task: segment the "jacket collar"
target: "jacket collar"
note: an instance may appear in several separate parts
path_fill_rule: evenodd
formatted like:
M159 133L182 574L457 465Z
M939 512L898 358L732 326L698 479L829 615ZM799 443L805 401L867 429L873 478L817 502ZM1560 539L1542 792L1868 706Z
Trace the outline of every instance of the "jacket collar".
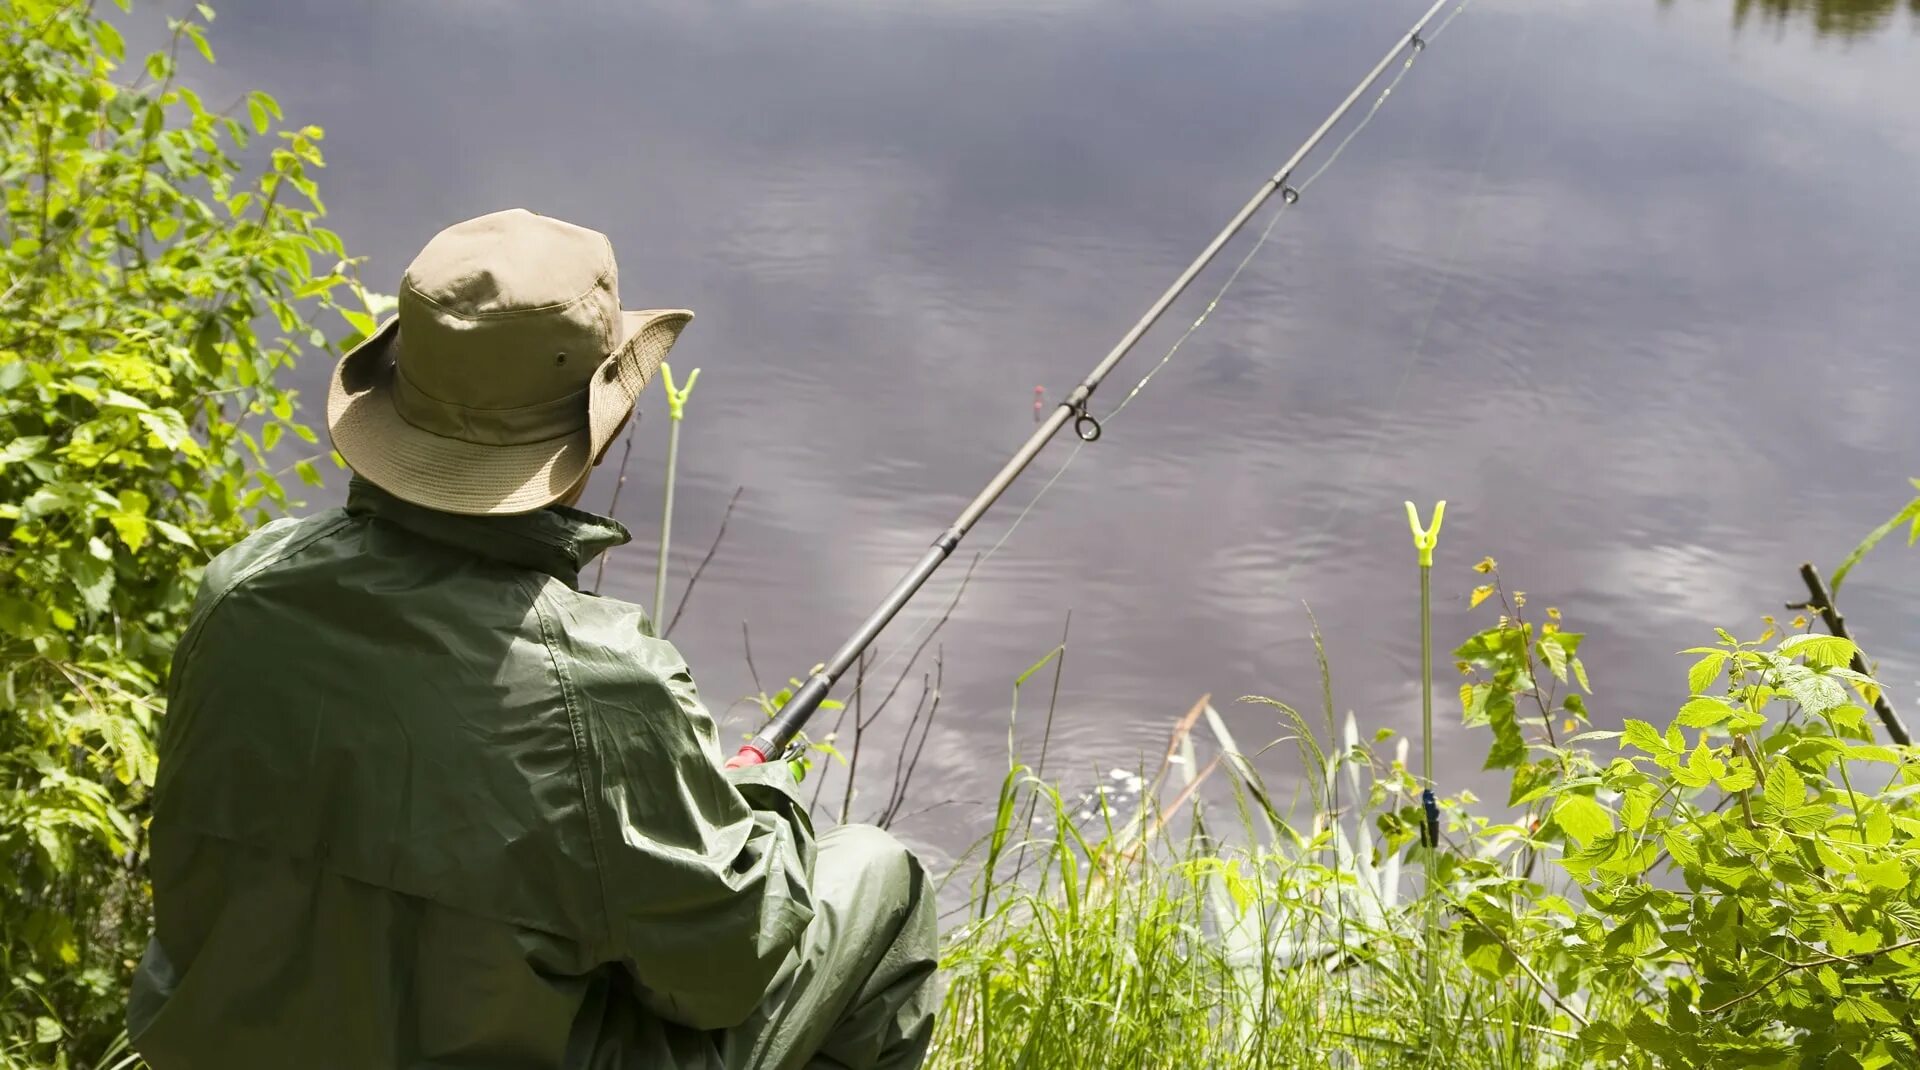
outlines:
M557 504L527 514L496 516L466 516L431 510L402 500L357 475L351 480L346 508L348 514L376 516L423 537L487 558L543 572L577 588L579 571L598 554L631 540L627 529L613 519Z

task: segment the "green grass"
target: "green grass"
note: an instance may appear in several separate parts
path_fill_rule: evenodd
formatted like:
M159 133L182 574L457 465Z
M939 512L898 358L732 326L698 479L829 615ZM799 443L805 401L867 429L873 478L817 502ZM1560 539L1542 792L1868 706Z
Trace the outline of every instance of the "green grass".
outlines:
M1306 813L1290 819L1276 811L1248 765L1230 756L1224 761L1238 804L1226 829L1240 846L1227 846L1211 832L1216 816L1182 793L1163 811L1152 790L1134 816L1102 806L1090 833L1077 828L1058 790L1015 769L1003 788L995 833L986 843L965 921L948 932L943 965L947 982L930 1067L1127 1067L1424 1066L1507 1068L1561 1066L1574 1023L1527 980L1492 981L1470 967L1461 933L1445 933L1437 947L1436 1031L1427 1030L1422 901L1403 893L1401 857L1376 850L1366 817L1391 805L1405 786L1403 758L1375 775L1350 721L1341 753L1328 760L1292 710L1286 710L1311 769L1335 776L1309 776ZM1341 779L1361 806L1333 813L1330 786ZM1030 799L1044 820L1029 828L1011 827ZM1173 766L1196 777L1190 740L1183 731L1188 759Z

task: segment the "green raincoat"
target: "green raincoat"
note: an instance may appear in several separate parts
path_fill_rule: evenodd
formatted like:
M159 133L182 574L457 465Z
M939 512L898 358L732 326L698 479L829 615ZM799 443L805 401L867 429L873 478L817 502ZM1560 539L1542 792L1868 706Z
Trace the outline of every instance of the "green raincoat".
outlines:
M786 762L723 772L714 727L684 662L635 606L577 591L577 573L592 556L628 538L617 523L562 506L510 517L464 517L420 509L356 479L345 509L271 524L212 563L175 661L150 838L156 933L137 972L129 1010L130 1037L154 1068L477 1068L902 1067L919 1065L931 1027L935 942L932 898L919 864L883 831L853 825L815 839Z

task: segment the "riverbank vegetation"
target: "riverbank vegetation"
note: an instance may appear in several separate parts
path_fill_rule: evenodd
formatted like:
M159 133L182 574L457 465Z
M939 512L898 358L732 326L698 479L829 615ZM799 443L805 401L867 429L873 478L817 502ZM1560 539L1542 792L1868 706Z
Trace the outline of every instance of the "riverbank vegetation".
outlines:
M1920 986L1920 838L1912 751L1875 742L1871 680L1847 667L1856 650L1849 640L1770 623L1750 641L1723 632L1676 667L1674 715L1601 732L1588 725L1579 641L1553 609L1531 622L1518 592L1509 597L1485 561L1496 622L1459 646L1461 717L1487 739L1486 767L1508 774L1507 798L1483 801L1464 791L1443 800L1436 884L1423 887L1420 792L1402 739L1336 722L1330 701L1315 719L1273 702L1305 773L1303 789L1282 807L1203 700L1220 756L1191 775L1224 769L1238 805L1225 816L1202 809L1184 783L1164 784L1165 769L1195 770L1192 715L1178 724L1167 762L1141 810L1077 825L1053 787L1010 774L967 918L948 935L949 985L936 1066L1768 1067L1908 1067L1920 1058L1915 993ZM1436 897L1444 923L1437 942L1425 939L1426 897ZM1013 821L1029 797L1052 822L1037 830Z
M1920 822L1912 751L1886 742L1852 643L1792 620L1705 644L1674 669L1670 716L1590 724L1580 635L1553 608L1535 614L1486 561L1471 597L1486 626L1459 646L1460 716L1508 787L1502 798L1444 797L1439 843L1422 844L1423 813L1406 741L1336 712L1329 697L1262 699L1298 760L1298 790L1273 791L1242 747L1206 699L1181 718L1136 792L1067 797L1019 765L1008 773L986 838L953 875L972 889L947 925L945 998L932 1057L936 1067L1409 1066L1879 1067L1920 1065ZM207 559L289 505L288 485L334 469L282 378L295 359L326 360L369 330L385 302L362 288L341 240L321 225L319 129L288 123L265 93L205 103L180 80L181 65L210 59L208 12L170 23L163 49L139 61L88 2L0 0L0 708L0 1068L133 1066L120 1031L127 978L148 934L143 833L167 661ZM923 746L938 703L937 673L905 736ZM897 814L912 767L903 745L883 814ZM854 738L878 711L851 708ZM1917 503L1866 544L1920 516Z

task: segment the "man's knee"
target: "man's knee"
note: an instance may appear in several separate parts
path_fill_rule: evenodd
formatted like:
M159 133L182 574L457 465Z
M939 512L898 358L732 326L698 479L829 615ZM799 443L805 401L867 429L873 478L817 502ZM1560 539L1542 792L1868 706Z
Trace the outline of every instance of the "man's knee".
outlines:
M924 867L911 850L886 831L875 826L852 824L837 827L820 836L817 867L819 893L862 923L890 928L912 941L930 941L933 937L933 914Z
M923 869L910 849L883 828L864 824L845 824L833 828L820 837L818 844L821 857L834 867L865 872L889 883L904 882Z

